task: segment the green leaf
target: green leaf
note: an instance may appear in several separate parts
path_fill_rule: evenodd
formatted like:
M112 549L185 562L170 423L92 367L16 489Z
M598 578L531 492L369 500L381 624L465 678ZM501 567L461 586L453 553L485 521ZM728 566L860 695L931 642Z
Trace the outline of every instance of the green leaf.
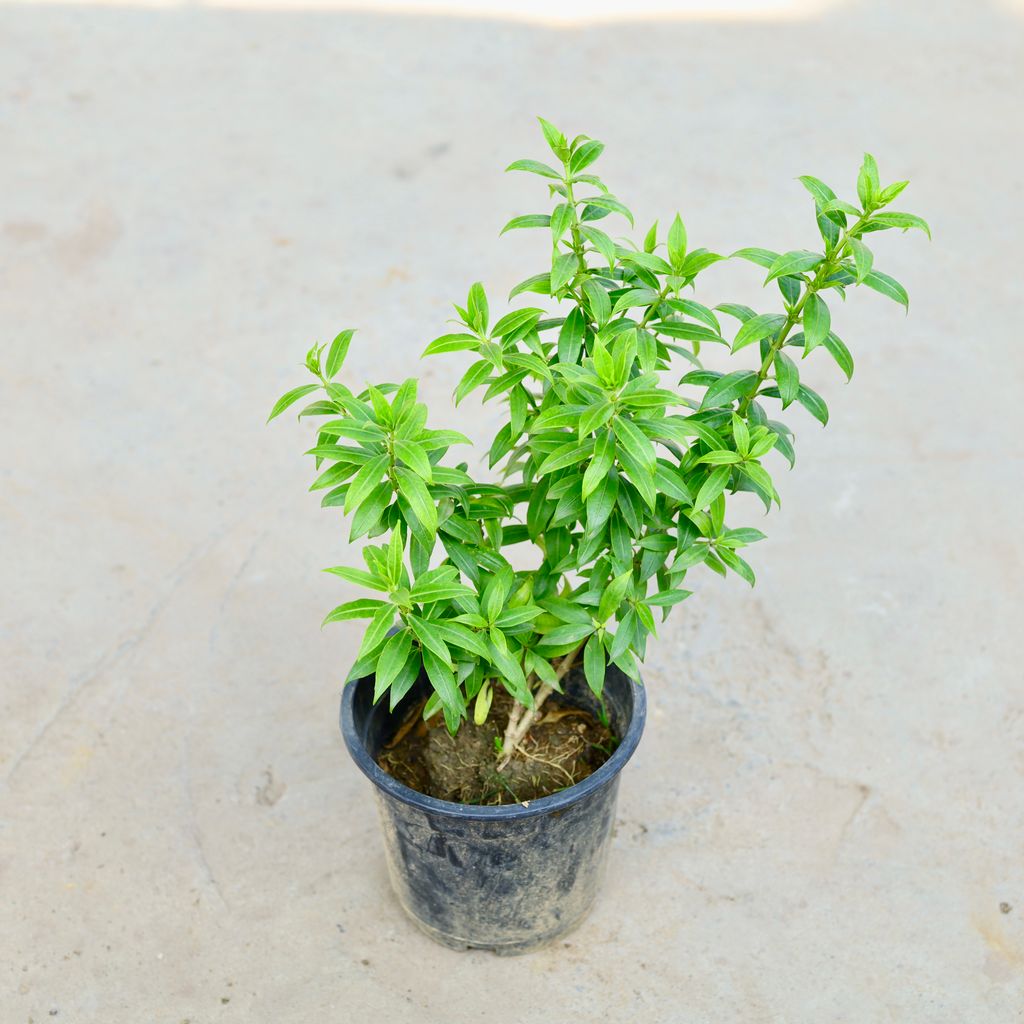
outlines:
M423 665L432 686L446 712L451 714L457 720L465 713L466 707L463 695L456 681L453 671L448 665L429 650L424 649L423 654Z
M681 474L676 468L670 466L662 460L659 460L655 470L655 484L659 492L681 502L688 504L692 502L692 494L686 486Z
M373 618L386 603L375 599L359 599L336 606L322 621L322 626L332 622L364 618Z
M584 474L582 484L582 497L585 502L608 475L614 462L615 442L614 436L610 431L606 431L597 439L594 450L594 454Z
M347 581L379 591L387 591L389 587L388 581L366 570L345 566L329 567L323 570Z
M824 342L828 335L830 328L830 313L826 304L819 295L813 293L808 296L803 309L803 323L805 339L804 350L805 356Z
M449 649L441 636L436 630L433 622L419 615L410 614L407 619L424 652L429 652L445 664L450 666L452 661Z
M567 148L567 143L564 135L552 124L542 117L536 118L540 124L544 137L553 153L561 160Z
M721 336L721 326L719 321L712 310L697 301L688 299L673 299L666 302L671 308L704 322L716 335Z
M598 484L596 488L586 500L587 530L591 534L603 527L615 507L618 495L619 485L617 477L604 477Z
M631 421L619 415L614 422L613 427L615 438L623 450L647 473L653 476L655 470L656 458L653 445L644 433Z
M700 409L716 408L729 405L734 401L745 397L757 381L757 373L747 370L738 370L725 375L713 382L708 388L701 403Z
M720 335L710 328L700 324L661 320L649 327L657 333L692 341L722 342Z
M692 592L681 589L673 589L659 592L646 598L646 604L657 607L669 607L679 603L691 596ZM701 560L705 557L702 553Z
M374 415L379 424L390 426L393 422L393 411L384 394L381 390L371 385L366 389L371 401Z
M687 237L686 230L679 214L677 213L670 227L667 240L669 261L675 271L681 270L686 255Z
M606 671L605 654L602 642L595 632L589 639L584 650L584 671L587 682L591 690L599 699L602 695Z
M898 196L908 185L910 181L901 181L890 185L881 190L878 197L878 204L882 206L886 205Z
M888 211L872 215L870 225L881 225L887 228L900 228L905 231L914 228L921 230L931 239L930 227L924 219L912 214L893 211Z
M704 249L697 249L689 253L684 260L679 272L682 277L690 279L708 267L718 262L723 261L726 257L717 254Z
M846 377L847 381L851 380L854 370L854 360L847 347L839 337L831 331L824 344Z
M632 586L633 577L632 568L613 579L602 593L597 614L597 620L601 623L606 623L614 614L624 599L627 592Z
M751 344L756 343L766 338L772 338L785 325L786 319L782 314L763 313L752 316L743 322L734 339L731 350L734 353Z
M268 423L300 399L314 391L321 386L318 384L307 384L294 388L283 395L275 404L267 420Z
M474 632L464 625L448 620L432 620L431 624L435 633L443 640L448 647L455 647L478 655L485 658L489 657L489 647L483 636Z
M521 159L513 162L506 168L506 172L511 171L523 171L539 175L548 178L558 180L562 180L562 176L560 173L544 163L530 159Z
M411 469L426 482L432 482L432 467L426 454L417 443L405 440L395 440L394 445L395 454Z
M866 210L870 208L880 188L879 176L876 161L871 154L865 153L858 177L857 184L857 192L862 205Z
M765 503L767 511L772 500L778 501L778 497L770 476L760 464L755 462L747 462L737 468L752 481ZM708 564L712 565L709 559Z
M544 311L538 308L531 307L513 311L500 318L491 331L492 337L504 337L514 333L529 323L535 323L543 315Z
M870 273L873 263L873 255L870 249L858 238L852 237L848 239L854 258L856 271L855 276L856 283L863 283L866 277Z
M883 295L903 305L905 309L909 309L909 297L903 286L892 277L878 271L871 271L864 278L864 284Z
M780 258L779 254L771 250L758 247L747 247L734 251L729 258L740 258L754 263L766 269L770 269L774 264Z
M726 530L724 534L719 538L718 543L733 547L740 547L766 539L766 535L761 531L754 528L745 527Z
M332 380L341 368L346 357L355 331L349 328L341 332L336 336L330 346L325 366L325 376Z
M591 243L611 267L615 264L617 257L615 242L604 232L597 228L590 225L582 225L580 231L584 238Z
M644 239L643 246L644 251L652 254L657 246L657 237L658 221L656 220L646 234Z
M550 226L553 244L557 245L563 237L572 223L573 217L573 207L566 201L556 206L551 216Z
M337 415L339 410L334 402L321 400L312 403L304 407L298 415L299 419L310 416Z
M625 309L649 306L660 299L660 291L647 287L631 289L621 294L615 301L613 312L618 313Z
M391 683L389 698L389 708L392 713L412 687L419 677L422 670L422 660L419 652L413 649L399 674Z
M553 451L541 462L536 471L536 476L541 477L557 470L581 463L590 455L594 448L594 443L592 439L588 439L582 442L569 441Z
M464 398L488 379L493 368L489 360L479 360L468 369L454 392L455 401L458 405Z
M655 274L672 274L672 268L664 259L656 255L624 248L619 248L617 251L621 262L631 263L650 271Z
M798 179L807 190L814 198L817 205L823 207L836 198L834 191L827 185L823 182L815 177L808 175L803 175Z
M528 707L533 707L533 696L528 686L521 666L518 660L506 650L496 645L492 641L489 645L491 663L499 670L502 684L515 698Z
M702 485L694 499L693 508L698 511L707 508L724 490L731 476L731 470L729 466L721 466L714 469Z
M438 523L437 510L433 500L422 479L409 469L398 467L395 471L397 479L399 493L408 503L419 522L432 537L436 532Z
M375 674L374 702L379 700L403 670L412 651L412 638L408 629L402 629L391 636L385 644L377 663Z
M385 604L375 614L365 633L357 656L357 660L373 654L383 643L394 622L395 608L389 604Z
M480 339L476 336L464 333L445 334L435 339L424 349L422 356L465 350L479 350L481 343Z
M737 451L723 450L716 450L704 454L697 459L697 463L712 465L730 465L738 463L742 461L742 457Z
M512 289L509 294L509 300L524 292L531 292L544 295L550 294L550 272L545 272L540 274L534 275L521 282Z
M583 291L587 307L599 327L603 326L608 320L612 312L610 299L606 290L595 280L589 278L583 282Z
M825 203L821 208L821 212L826 214L831 213L839 213L848 214L855 217L861 217L862 211L852 204L837 198L834 198Z
M440 449L445 449L455 444L472 444L472 440L460 432L453 430L431 430L420 433L415 442L425 451L432 451Z
M489 319L488 303L483 285L479 282L475 282L471 287L468 295L467 308L472 327L482 335L486 332Z
M558 362L577 364L585 333L586 320L583 313L578 307L574 307L565 320L559 332L557 347Z
M741 455L745 456L749 453L750 438L749 429L745 420L740 416L733 412L732 419L733 436L736 444L737 450Z
M347 515L357 509L370 494L380 483L389 466L389 457L385 454L372 459L361 468L350 485L345 499L344 510Z
M743 323L755 317L755 311L749 307L741 304L731 303L722 303L714 307L717 310L733 317Z
M553 296L557 294L574 278L578 265L577 256L570 251L556 256L553 261L550 277L550 291Z
M797 399L823 426L827 424L829 416L827 407L823 399L816 392L801 383L798 390Z
M609 401L604 401L591 406L579 419L578 436L582 438L587 436L606 424L615 411L615 406Z
M476 725L481 726L485 723L490 709L493 697L493 690L489 681L486 681L478 692L474 705L473 720ZM496 734L495 738L496 742L499 738Z
M388 574L392 583L397 587L402 583L404 554L404 543L401 529L395 528L392 533L388 546L387 556Z
M634 224L633 215L625 205L612 195L604 195L586 199L587 205L584 211L583 219L593 219L586 215L588 210L595 208L618 213L627 219L632 227Z
M570 173L574 176L578 174L588 166L598 159L604 149L604 144L596 140L590 140L582 144L570 159L569 167Z
M551 217L546 214L528 214L514 217L508 221L499 234L502 235L511 230L529 228L549 227L551 222Z
M821 254L810 252L806 250L793 250L783 254L776 259L769 268L769 273L765 281L767 283L782 276L795 275L809 271L816 268L823 258Z
M716 553L721 560L731 569L739 575L753 587L755 584L755 575L750 565L730 548L726 547L716 547Z
M485 618L492 623L499 615L512 586L513 581L512 570L508 567L495 574L488 582L482 595L481 608Z
M774 362L775 378L778 386L783 408L787 408L797 398L799 386L799 371L794 361L787 356L780 350L775 356Z

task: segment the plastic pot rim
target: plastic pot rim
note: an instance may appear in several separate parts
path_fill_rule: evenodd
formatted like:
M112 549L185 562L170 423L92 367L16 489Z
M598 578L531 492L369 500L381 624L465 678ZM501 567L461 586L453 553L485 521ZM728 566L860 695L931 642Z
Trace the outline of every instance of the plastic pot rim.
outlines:
M559 811L577 802L596 790L613 781L634 753L643 731L646 718L646 695L644 686L627 677L632 693L633 705L629 725L612 756L587 778L554 794L529 801L527 805L521 803L493 806L472 805L443 800L423 794L401 783L378 766L367 750L356 728L353 704L357 687L372 684L372 676L345 684L342 693L340 711L340 725L345 745L360 771L378 788L393 798L431 814L452 818L485 821L504 821L527 818Z

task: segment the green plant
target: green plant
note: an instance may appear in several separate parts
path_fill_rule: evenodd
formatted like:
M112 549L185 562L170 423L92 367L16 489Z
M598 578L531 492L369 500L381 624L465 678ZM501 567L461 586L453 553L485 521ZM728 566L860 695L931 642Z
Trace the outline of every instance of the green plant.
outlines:
M597 224L612 214L634 223L629 210L588 170L604 149L602 143L581 135L570 142L544 119L539 122L557 165L519 159L508 168L542 177L555 204L553 211L516 217L501 231L535 227L551 237L551 266L516 286L509 298L533 292L559 302L559 316L532 305L492 320L483 286L473 284L454 330L430 342L424 355L469 351L475 357L455 390L456 404L478 389L507 403L508 417L488 450L498 481L478 482L464 462L451 466L448 451L469 439L457 431L428 429L415 378L354 391L336 380L354 334L349 330L308 352L305 365L316 380L286 393L273 408L271 419L315 390L323 393L299 415L322 418L311 453L321 471L311 489L326 491L322 504L352 516L351 539L385 536L386 543L364 547L365 568L338 567L325 570L381 595L346 602L324 620L370 619L350 679L375 674L375 700L388 695L392 709L424 670L434 688L423 714L441 712L453 733L468 714L485 721L496 685L506 688L517 702L496 757L505 765L549 695L578 660L593 691L600 696L608 662L634 677L661 613L690 596L682 582L698 565L754 583L754 572L738 551L764 536L758 529L726 525L727 498L739 490L753 492L768 509L779 497L763 459L775 452L793 465L792 432L766 411L766 404L800 405L824 425L829 417L824 400L803 381L803 360L820 347L851 377L854 359L832 328L828 300L862 284L907 307L907 293L897 281L876 269L864 236L883 229L929 228L920 217L886 210L908 183L881 186L874 158L866 155L857 180L858 205L844 201L816 177L799 178L814 200L822 251L745 248L731 255L764 267L781 296L781 312L761 312L733 302L710 307L688 296L699 275L725 256L689 245L682 220L676 214L663 241L652 226L640 247L615 240ZM703 368L699 354L706 345L723 345L735 354L757 345L757 364L725 373ZM531 545L532 566L516 570L505 555L515 545ZM730 343L719 314L739 324ZM676 355L690 365L682 377L672 366Z

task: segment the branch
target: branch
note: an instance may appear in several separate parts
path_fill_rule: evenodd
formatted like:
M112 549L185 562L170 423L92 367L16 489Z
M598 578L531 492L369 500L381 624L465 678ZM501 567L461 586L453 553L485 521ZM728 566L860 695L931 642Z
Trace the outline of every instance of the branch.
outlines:
M543 705L554 690L552 686L544 683L535 695L534 706L523 713L523 706L517 703L510 718L509 727L506 731L502 749L502 756L497 766L497 771L503 771L536 720ZM563 658L555 673L559 681L568 674L583 646L582 643ZM514 715L516 719L514 727L512 719Z

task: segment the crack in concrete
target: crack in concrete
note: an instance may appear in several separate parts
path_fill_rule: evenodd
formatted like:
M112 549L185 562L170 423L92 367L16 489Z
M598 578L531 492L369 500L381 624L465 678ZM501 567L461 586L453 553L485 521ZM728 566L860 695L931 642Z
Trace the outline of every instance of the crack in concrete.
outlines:
M14 759L3 780L4 786L9 786L25 761L46 737L54 726L72 706L77 697L94 682L119 663L143 643L176 592L195 566L213 545L226 531L228 527L223 527L195 546L178 566L163 594L151 605L140 626L117 644L100 655L91 667L73 677L57 707L38 728L26 746Z
M191 765L191 721L183 736L180 775L188 819L188 833L192 841L198 862L207 885L213 889L223 907L230 913L232 909L210 864L207 855L204 837L199 821L192 790ZM191 719L191 707L189 710Z
M871 786L861 783L852 783L856 788L859 795L852 809L840 827L836 841L833 860L837 860L840 851L846 840L848 832L872 794ZM849 786L849 782L842 780L843 784Z
M252 542L243 558L225 586L218 608L216 619L210 629L208 637L208 652L212 653L215 648L220 629L221 620L229 600L243 575L252 561L257 550L270 533L269 527L258 534Z

